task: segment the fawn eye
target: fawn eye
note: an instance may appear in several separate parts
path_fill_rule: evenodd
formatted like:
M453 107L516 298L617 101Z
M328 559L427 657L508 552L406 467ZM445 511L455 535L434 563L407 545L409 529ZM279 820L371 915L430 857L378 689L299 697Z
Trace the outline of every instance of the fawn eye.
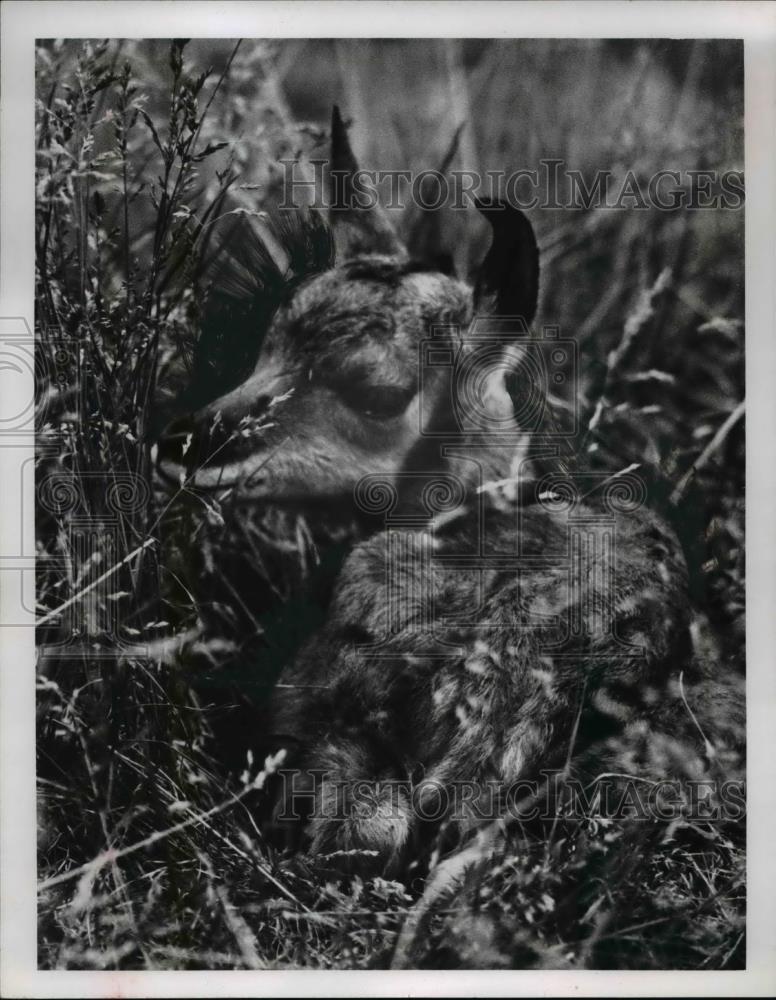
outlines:
M339 391L344 401L350 408L363 415L377 419L387 419L398 416L404 412L415 395L415 389L395 386L375 386L362 383L350 386L340 386Z

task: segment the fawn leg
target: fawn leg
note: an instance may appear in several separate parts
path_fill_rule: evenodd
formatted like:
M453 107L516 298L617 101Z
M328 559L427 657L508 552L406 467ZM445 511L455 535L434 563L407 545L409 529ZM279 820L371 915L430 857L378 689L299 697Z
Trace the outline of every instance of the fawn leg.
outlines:
M475 866L487 861L492 855L494 847L503 827L502 821L496 820L479 830L474 841L466 847L438 863L428 875L423 895L408 912L398 936L391 964L391 969L407 969L413 967L413 949L416 940L424 935L436 904L448 894L455 892L463 882L466 875Z

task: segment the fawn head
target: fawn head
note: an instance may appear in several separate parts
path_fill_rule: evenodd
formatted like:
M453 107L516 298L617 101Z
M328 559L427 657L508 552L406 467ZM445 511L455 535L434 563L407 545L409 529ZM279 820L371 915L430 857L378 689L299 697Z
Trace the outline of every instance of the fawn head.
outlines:
M351 183L357 168L344 126L335 107L332 126L331 170L339 180L328 227L313 210L280 215L270 228L237 215L235 226L218 251L206 318L217 330L216 339L244 358L243 372L227 391L169 424L159 442L158 465L165 476L203 490L235 489L246 500L281 502L350 499L363 475L376 473L391 479L409 467L428 469L426 429L448 426L454 401L449 368L421 369L420 346L436 327L454 350L458 350L473 316L507 315L515 319L514 334L525 333L536 309L538 290L538 254L532 226L521 212L500 201L476 203L493 228L492 244L472 287L409 257L380 208L358 208ZM514 410L504 384L507 362L493 365L476 383L486 414L503 423Z

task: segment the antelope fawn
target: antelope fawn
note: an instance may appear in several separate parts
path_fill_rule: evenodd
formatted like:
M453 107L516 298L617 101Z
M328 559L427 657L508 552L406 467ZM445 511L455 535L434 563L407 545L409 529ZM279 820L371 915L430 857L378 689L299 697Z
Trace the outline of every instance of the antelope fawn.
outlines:
M527 399L537 389L532 374L570 379L568 345L530 336L529 327L537 308L539 261L533 229L524 214L499 201L477 203L492 228L492 244L472 287L409 258L380 209L358 209L350 199L355 162L344 127L335 108L331 165L342 181L328 228L312 213L281 219L275 242L285 244L285 260L245 229L242 264L215 280L222 315L229 322L230 299L248 301L261 348L252 372L228 392L169 426L159 445L159 467L175 482L183 475L196 490L237 490L245 501L315 505L324 499L354 509L368 528L340 570L325 626L286 667L272 700L270 750L285 746L290 774L276 811L278 825L303 832L313 852L365 852L385 871L397 871L412 855L440 793L459 782L503 788L569 761L593 774L586 749L603 747L629 729L637 739L649 716L665 714L666 692L683 666L688 614L685 561L671 529L645 506L643 483L631 474L607 477L565 471L545 472L535 457L538 434ZM470 795L456 821L465 828L476 823L478 813Z

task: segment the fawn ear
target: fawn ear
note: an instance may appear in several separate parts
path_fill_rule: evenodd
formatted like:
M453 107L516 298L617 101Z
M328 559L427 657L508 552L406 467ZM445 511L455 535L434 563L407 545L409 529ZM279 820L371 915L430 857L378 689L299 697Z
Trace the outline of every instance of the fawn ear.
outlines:
M358 194L354 186L354 175L359 169L349 141L347 131L338 107L334 105L332 114L330 172L330 222L334 235L339 258L343 258L372 253L403 256L406 252L382 209L377 205L367 208L359 206L359 201L365 201L371 196L364 193Z
M533 319L537 309L539 278L539 259L537 245L532 225L522 212L501 199L475 199L476 207L488 220L492 228L492 242L477 276L474 295L475 311L485 315L521 318L527 327Z

